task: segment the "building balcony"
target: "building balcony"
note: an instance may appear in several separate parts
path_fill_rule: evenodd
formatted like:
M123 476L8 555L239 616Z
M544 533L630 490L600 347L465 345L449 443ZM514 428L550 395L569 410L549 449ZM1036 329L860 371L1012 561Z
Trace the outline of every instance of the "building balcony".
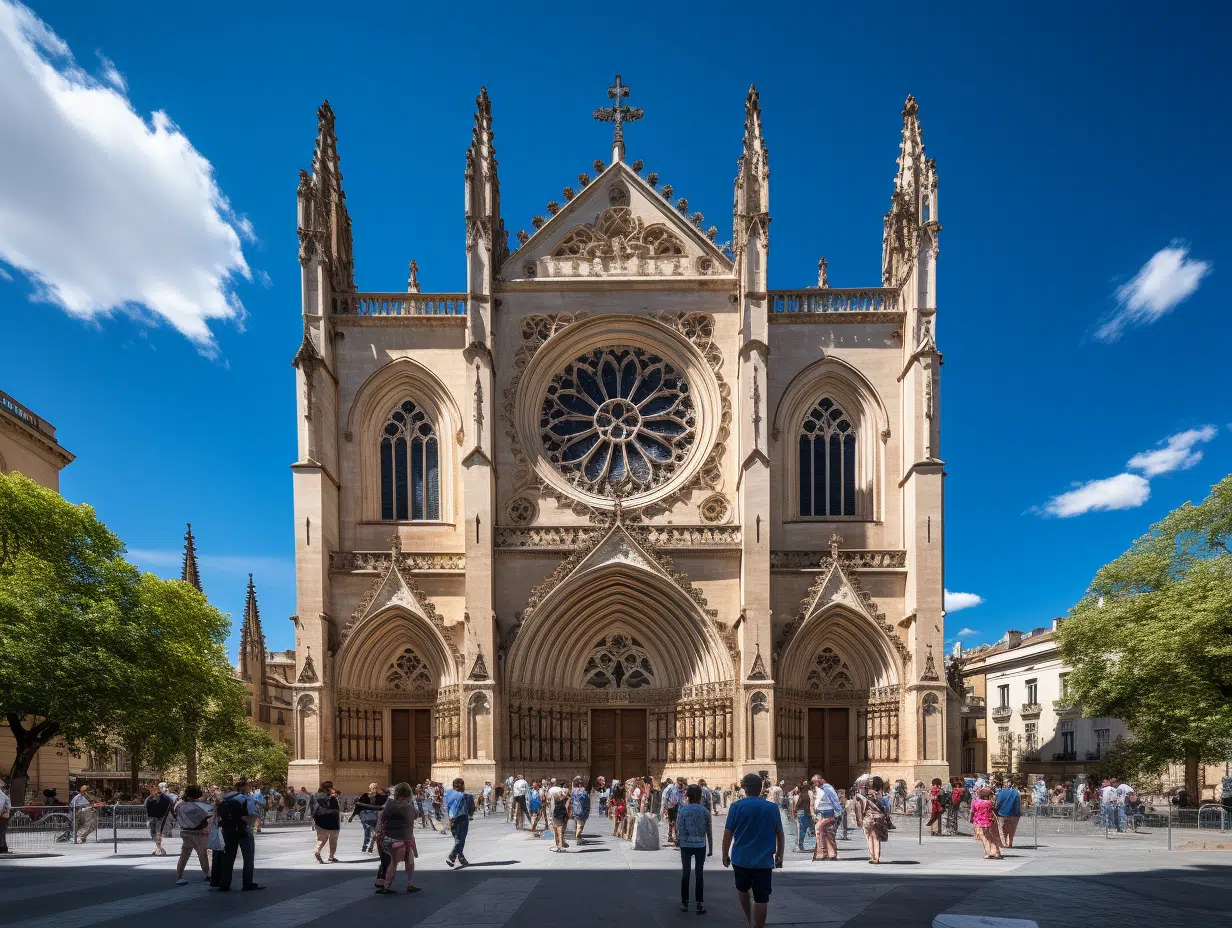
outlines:
M1008 767L1006 754L997 754L991 756L989 760L990 766L994 769L1003 769Z
M1075 751L1061 752L1055 752L1052 756L1052 760L1056 762L1073 762L1077 760L1077 752Z
M1085 759L1088 761L1098 761L1101 757L1101 753L1098 749L1094 751L1089 751L1085 752Z
M997 706L992 708L990 714L993 721L997 723L1007 722L1011 719L1013 712L1012 707L1008 706Z
M1021 756L1023 761L1041 761L1041 752L1037 749L1025 751Z
M1037 719L1041 715L1042 709L1042 705L1038 703L1024 703L1021 707L1021 714L1024 719Z
M1066 718L1075 717L1081 714L1081 709L1076 700L1071 697L1063 697L1060 699L1054 700L1052 704L1055 713L1061 718Z
M985 697L975 696L967 696L961 704L961 714L964 716L978 716L982 717L985 713L986 705L986 701Z

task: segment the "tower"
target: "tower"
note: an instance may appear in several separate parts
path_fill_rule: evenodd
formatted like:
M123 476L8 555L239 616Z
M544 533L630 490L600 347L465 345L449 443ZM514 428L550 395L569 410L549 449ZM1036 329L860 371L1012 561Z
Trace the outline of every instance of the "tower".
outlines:
M184 539L184 550L182 562L181 580L190 584L200 592L202 588L200 580L195 543L195 539L191 530L191 524L188 522Z

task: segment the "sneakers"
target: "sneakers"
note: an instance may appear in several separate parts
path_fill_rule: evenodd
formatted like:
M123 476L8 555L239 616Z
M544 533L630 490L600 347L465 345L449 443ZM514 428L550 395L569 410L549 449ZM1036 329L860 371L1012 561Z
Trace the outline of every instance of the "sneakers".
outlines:
M455 859L451 857L447 857L445 861L446 865L450 868L454 868L455 864Z
M460 867L466 867L470 866L469 861L463 856L458 857L458 863Z
M181 878L176 881L175 885L179 886L180 885L187 885L188 881L187 879Z

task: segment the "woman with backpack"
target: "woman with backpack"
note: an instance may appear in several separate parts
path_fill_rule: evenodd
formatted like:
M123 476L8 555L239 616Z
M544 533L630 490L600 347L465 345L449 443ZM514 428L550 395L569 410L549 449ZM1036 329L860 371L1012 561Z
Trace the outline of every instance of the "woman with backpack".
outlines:
M197 854L205 882L210 882L211 871L207 846L213 814L213 804L202 801L202 789L194 784L188 786L172 810L183 842L176 869L176 885L184 885L188 882L183 876L185 867L193 851Z
M575 823L575 840L580 841L585 825L590 813L591 798L589 789L585 788L582 777L578 776L573 779L571 798L572 804L572 813Z
M540 780L534 780L527 797L529 811L531 818L530 826L532 837L537 838L544 833L539 824L541 816L546 824L545 799L545 791Z
M867 794L857 793L854 800L856 816L865 835L869 851L869 864L880 864L881 844L888 839L889 818L879 800L884 784L880 777L873 776L870 782Z
M331 780L321 784L313 811L313 819L317 834L317 839L314 856L318 863L325 863L321 856L321 851L328 842L329 848L328 863L337 863L336 850L341 822L341 813L336 791Z

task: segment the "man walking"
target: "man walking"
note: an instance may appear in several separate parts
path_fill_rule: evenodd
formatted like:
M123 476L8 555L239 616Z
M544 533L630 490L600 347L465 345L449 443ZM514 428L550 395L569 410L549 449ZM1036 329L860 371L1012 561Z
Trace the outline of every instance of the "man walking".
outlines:
M93 798L89 794L87 785L83 783L70 802L70 807L73 812L75 827L74 844L84 844L86 839L97 827L97 814Z
M164 834L169 832L170 813L176 797L168 792L168 783L160 782L155 789L146 798L144 804L151 837L154 842L154 850L151 856L167 856L162 846Z
M11 800L4 790L4 783L0 780L0 854L8 854L9 850L7 844L7 831L12 810Z
M676 825L679 802L681 798L682 788L672 781L668 780L661 796L661 802L668 824L668 831L666 842L669 846L676 844Z
M444 792L444 804L449 820L450 829L454 839L454 846L446 860L447 867L453 868L456 862L463 867L470 866L463 852L469 828L469 822L475 811L475 803L473 797L465 791L465 784L463 778L455 778L452 783L452 789Z
M1101 815L1106 829L1116 828L1119 832L1121 829L1117 827L1117 816L1118 792L1108 779L1103 779L1099 793L1099 799L1101 810Z
M1123 832L1127 826L1127 816L1126 811L1129 798L1136 791L1127 783L1121 783L1115 778L1111 778L1111 785L1117 794L1116 825L1118 832Z
M782 867L785 848L785 838L780 811L775 803L762 798L762 780L758 774L748 773L741 781L745 797L732 804L728 811L723 838L723 865L732 867L739 899L747 924L752 928L763 928L766 924L773 869Z
M1001 843L1003 847L1012 848L1021 813L1021 796L1017 789L1008 784L997 790L994 800L994 808L1000 830Z
M527 795L529 791L529 784L520 772L515 778L511 788L513 797L513 815L516 828L521 831L523 816L529 818L527 803Z
M241 778L235 782L233 789L225 793L219 805L217 815L224 842L223 860L220 867L218 890L230 891L234 865L237 852L243 852L242 891L259 890L265 888L254 882L255 844L252 829L257 816L257 808L248 795L248 785L246 779Z

